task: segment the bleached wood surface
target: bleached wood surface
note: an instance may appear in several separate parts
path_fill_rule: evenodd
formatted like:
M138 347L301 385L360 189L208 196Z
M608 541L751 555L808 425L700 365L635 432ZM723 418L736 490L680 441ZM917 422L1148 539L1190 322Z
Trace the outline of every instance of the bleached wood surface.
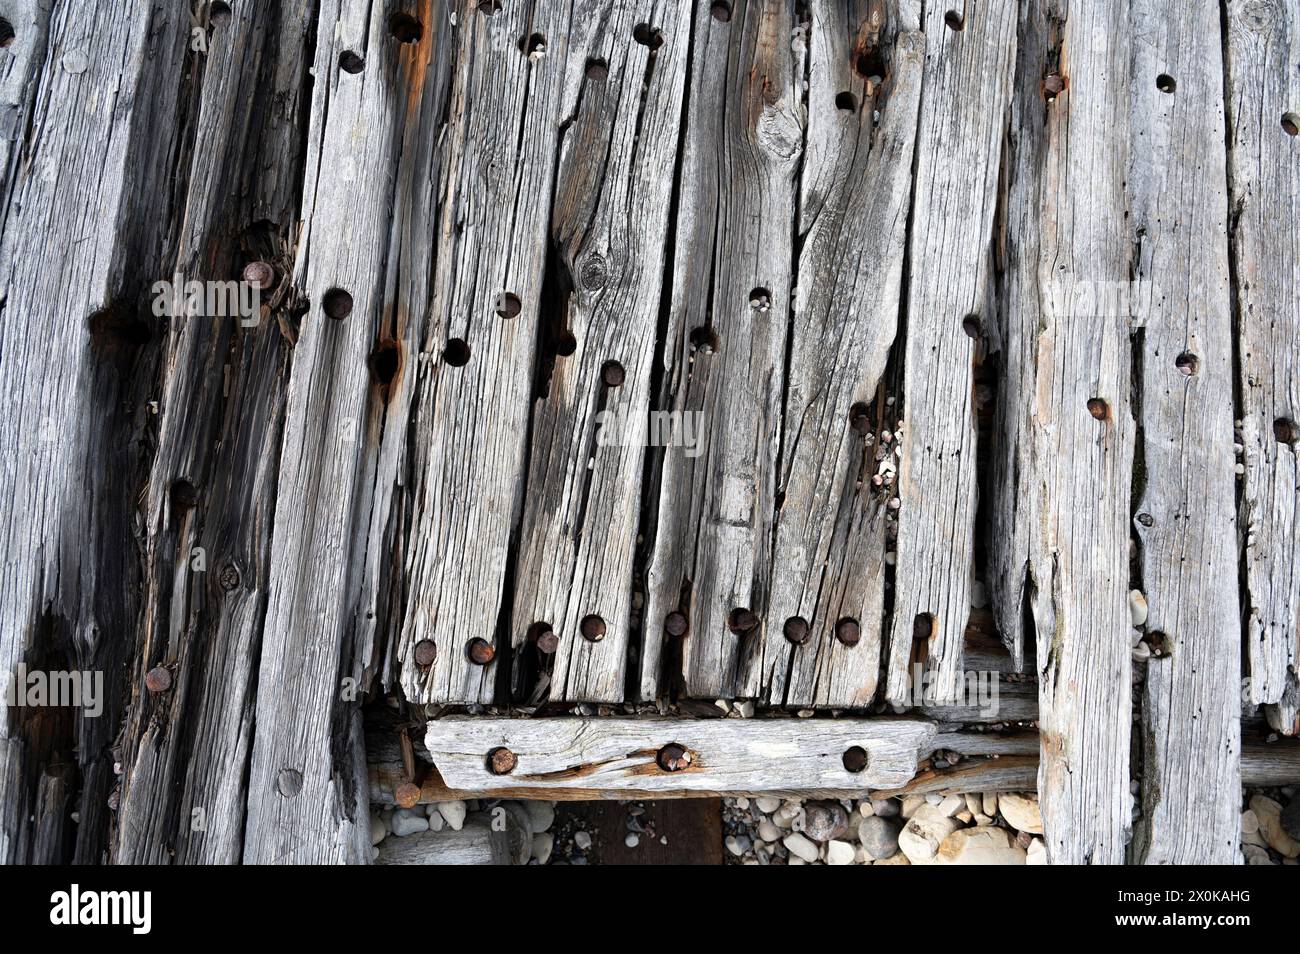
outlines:
M509 812L501 812L502 830L494 830L492 817L481 814L469 815L460 831L447 827L440 831L427 831L401 837L387 837L378 847L377 865L518 865L527 863L531 842Z

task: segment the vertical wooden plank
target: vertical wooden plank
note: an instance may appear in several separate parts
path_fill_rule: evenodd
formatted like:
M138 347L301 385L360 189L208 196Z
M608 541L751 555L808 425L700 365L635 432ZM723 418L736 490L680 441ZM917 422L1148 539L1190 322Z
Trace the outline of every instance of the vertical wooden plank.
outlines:
M410 485L411 511L405 549L405 616L396 655L402 689L409 700L421 702L487 702L493 699L497 667L506 655L499 651L485 666L472 661L466 647L473 638L493 641L501 612L508 555L522 502L529 402L533 382L539 306L546 260L549 205L563 117L561 108L571 4L518 0L498 7L462 0L456 7L456 66L444 135L444 170L435 239L437 249L430 320L419 358ZM427 640L437 648L431 666L417 663L416 645ZM545 53L529 47L535 35Z
M1009 110L1016 43L1015 5L995 2L967 4L957 11L932 3L925 12L927 54L918 137L915 197L909 253L910 268L904 384L903 454L900 462L897 555L886 699L898 705L910 698L914 650L926 667L927 690L940 702L956 701L962 690L962 649L970 605L976 496L976 429L972 366L979 356L984 324L993 322L987 308L992 267L991 245L999 185L999 161Z
M665 356L668 385L664 411L692 416L695 448L670 447L662 457L657 526L649 572L645 629L649 643L679 620L689 624L670 654L680 657L686 692L692 696L734 695L741 681L742 657L755 650L762 637L759 615L768 597L779 426L793 261L795 172L803 147L800 70L791 48L792 10L786 0L736 0L727 20L717 19L703 0L696 6L690 69L690 94L673 269L674 281ZM651 695L660 655L653 648L643 654L642 693Z
M1135 388L1140 412L1137 517L1142 588L1148 608L1145 629L1160 653L1148 661L1142 708L1142 820L1134 844L1136 858L1150 864L1235 864L1240 828L1240 626L1236 580L1237 562L1233 441L1233 353L1227 238L1227 173L1224 143L1222 35L1217 0L1186 3L1176 18L1154 0L1132 0L1132 142L1129 190L1139 253L1130 307L1141 330L1135 346Z
M370 358L385 334L409 345L415 324L405 315L424 306L401 276L430 270L428 181L438 174L433 158L450 23L431 1L400 11L346 0L320 7L314 68L317 81L309 134L303 232L294 275L310 303L294 349L271 549L272 567L257 688L256 732L250 773L244 860L249 863L357 862L370 857L358 688L343 681L369 640L360 620L376 610L368 601L378 589L371 573L388 555L371 550L387 520L388 490L399 475L386 410L392 389L375 386ZM365 66L360 73L344 68L343 53L364 50ZM399 388L410 386L408 377L393 382Z
M1300 439L1300 370L1296 344L1300 337L1300 298L1296 293L1300 269L1300 211L1295 200L1300 188L1300 8L1283 0L1229 0L1227 7L1227 60L1232 239L1236 273L1234 283L1240 370L1240 438L1245 464L1240 517L1244 534L1250 703L1266 706L1271 726L1290 735L1300 733L1300 472L1297 466L1297 443Z
M563 323L575 342L573 354L556 358L545 396L535 405L512 632L516 653L536 651L528 642L529 631L544 623L559 639L546 667L551 700L621 701L624 696L635 550L664 257L691 23L679 3L642 1L610 4L598 14L604 27L584 50L573 50L568 67L584 74L576 113L564 134L552 221L552 240L571 284Z
M759 651L750 662L744 692L783 705L865 706L873 700L878 678L883 618L887 506L893 487L873 487L878 450L891 455L893 448L864 433L856 415L876 416L876 396L897 325L917 117L923 67L924 36L919 32L919 4L863 1L855 4L815 3L808 26L808 140L801 180L798 272L783 431L780 502L776 517L771 596Z
M1000 478L1012 481L994 507L992 543L1001 624L1018 629L1024 608L1014 597L1027 597L1037 644L1042 744L1039 792L1050 859L1059 863L1120 863L1131 824L1128 761L1131 724L1131 669L1128 608L1130 492L1134 434L1128 309L1099 308L1082 290L1091 282L1127 283L1133 239L1125 219L1128 157L1129 25L1127 0L1061 4L1030 2L1020 7L1020 63L1008 183L1001 341L1008 358L1001 394L1026 396L998 447ZM1044 99L1042 107L1028 105L1034 91Z

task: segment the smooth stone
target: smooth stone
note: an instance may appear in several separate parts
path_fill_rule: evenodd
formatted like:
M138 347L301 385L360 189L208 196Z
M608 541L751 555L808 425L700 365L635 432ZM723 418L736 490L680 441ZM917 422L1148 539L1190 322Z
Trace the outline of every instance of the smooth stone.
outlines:
M901 804L900 812L903 818L908 819L915 815L919 808L927 803L923 795L910 795L904 797Z
M755 804L760 812L770 815L781 807L781 801L779 798L768 796L756 798Z
M399 813L393 817L392 832L394 836L401 837L429 830L429 819L422 814L418 816Z
M593 842L591 834L585 831L577 831L574 836L574 841L575 845L579 850L586 851L590 849Z
M804 862L811 863L818 860L819 854L817 846L801 833L795 832L788 835L783 839L783 843L790 853Z
M891 820L877 816L861 820L857 830L858 840L868 854L876 861L893 856L898 850L899 826Z
M1043 827L1041 814L1037 798L1018 793L1002 793L998 799L998 807L1006 821L1016 830L1034 834L1043 834Z
M544 832L550 828L554 821L555 815L554 805L551 801L537 800L523 801L523 805L529 817L531 830L536 833Z
M782 836L782 831L770 821L764 820L758 825L757 832L758 836L762 841L772 843L779 841Z
M881 817L897 817L900 813L900 805L897 800L890 798L872 799L871 804L874 814Z
M901 851L888 858L877 860L872 864L876 865L910 865L911 863L907 857Z
M1291 796L1288 804L1281 814L1280 819L1282 828L1292 839L1300 841L1300 795Z
M1148 605L1144 594L1139 590L1134 589L1129 592L1129 602L1131 623L1134 628L1139 628L1145 625L1148 617Z
M957 823L950 818L940 814L934 806L926 804L920 807L899 834L898 838L899 848L912 864L927 864L931 863L941 844L956 828Z
M1026 852L1005 829L993 827L961 829L954 831L945 838L935 855L933 863L937 865L1017 865L1026 863Z
M746 854L750 846L749 839L740 837L734 835L730 835L725 838L724 843L728 851L735 857L741 857Z
M625 838L625 845L630 848L636 848L639 844L639 836L635 833L629 833Z
M1257 795L1250 800L1250 809L1254 811L1258 819L1260 832L1271 848L1286 858L1300 858L1300 842L1290 836L1283 828L1281 822L1282 805L1268 797Z
M943 799L937 807L940 813L947 817L954 817L965 808L965 801L963 797L956 795L952 795Z
M846 841L832 840L826 844L826 861L828 865L848 865L853 863L855 855L855 847Z
M1026 865L1044 865L1048 864L1045 844L1040 838L1033 838L1030 843L1026 853Z
M462 829L467 813L467 807L464 801L457 800L436 803L438 811L453 831L458 831Z
M805 805L804 835L816 842L825 843L840 837L848 831L847 813L839 803L830 801L813 801Z
M1259 821L1253 810L1247 809L1241 813L1241 832L1243 836L1255 833L1259 831Z
M446 822L442 815L435 808L429 812L428 818L430 831L439 832L446 826Z
M554 838L552 834L544 831L534 835L532 841L531 857L537 861L539 865L545 865L551 856L554 845Z
M377 846L386 836L388 831L383 819L376 815L372 815L370 820L371 836L371 846Z

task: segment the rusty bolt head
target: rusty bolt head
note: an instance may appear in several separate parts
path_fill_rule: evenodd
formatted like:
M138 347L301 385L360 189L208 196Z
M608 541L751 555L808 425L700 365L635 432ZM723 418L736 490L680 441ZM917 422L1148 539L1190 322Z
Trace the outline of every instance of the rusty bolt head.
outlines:
M487 766L490 773L496 775L505 775L513 771L517 765L517 757L512 751L505 747L498 747L493 749L488 753Z
M145 677L145 685L148 691L155 693L165 692L171 688L172 678L170 671L165 667L159 666L150 670Z
M1109 415L1108 403L1104 399L1098 398L1093 398L1088 400L1087 407L1090 414L1097 420L1106 420Z
M869 433L871 428L871 421L868 405L859 401L850 408L849 416L850 424L853 430L860 435L865 435Z
M263 261L254 261L245 266L241 276L243 281L261 290L267 289L274 284L275 274L273 266Z
M844 618L837 622L835 629L836 638L843 644L847 646L856 646L861 638L861 629L857 620L850 618Z
M606 625L604 619L597 615L588 615L582 619L580 626L580 631L583 637L592 642L597 642L603 639L606 633Z
M421 787L408 780L400 783L395 789L394 798L397 805L402 808L411 808L418 804L421 794Z
M759 624L759 617L751 610L743 607L734 609L728 614L727 625L733 634L742 636L754 630Z
M1048 99L1053 98L1065 89L1065 82L1063 77L1058 73L1054 72L1048 74L1043 81L1043 89Z
M691 753L683 746L677 743L669 743L661 748L656 755L656 762L663 771L672 772L680 771L689 767L693 759Z
M864 748L860 746L852 746L843 752L842 761L845 769L850 773L857 774L865 770L868 763L868 756Z
M803 617L795 616L786 620L783 629L784 636L791 644L801 645L808 640L810 633L809 623Z
M688 629L688 621L686 615L679 611L673 611L668 614L665 619L664 626L665 631L671 636L678 637L684 636Z
M492 661L495 655L495 649L492 643L481 637L476 637L469 642L467 650L469 659L477 665L486 665Z
M427 668L433 664L437 655L437 645L433 640L427 639L422 639L415 644L414 651L414 657L416 665L421 668Z
M621 386L625 380L625 371L622 365L616 361L611 360L606 362L602 368L602 379L607 386L612 388Z

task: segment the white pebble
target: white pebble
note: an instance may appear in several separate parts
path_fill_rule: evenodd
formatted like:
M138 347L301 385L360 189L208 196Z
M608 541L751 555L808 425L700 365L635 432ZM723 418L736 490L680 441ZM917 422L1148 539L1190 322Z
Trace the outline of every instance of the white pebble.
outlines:
M819 856L818 848L812 841L800 833L796 832L785 837L783 843L787 849L792 854L805 862L811 863L817 860Z
M625 839L625 845L630 848L636 848L639 844L639 836L635 833L629 833Z
M592 842L592 837L587 831L577 831L574 836L574 842L576 847L580 850L585 852L591 848Z
M532 858L536 860L539 865L546 864L553 852L554 839L551 833L543 831L535 835L532 840Z
M853 863L855 852L853 845L845 841L832 840L826 844L826 861L828 865L847 865Z
M438 811L453 831L458 831L462 829L467 813L467 807L464 801L455 800L436 803Z

